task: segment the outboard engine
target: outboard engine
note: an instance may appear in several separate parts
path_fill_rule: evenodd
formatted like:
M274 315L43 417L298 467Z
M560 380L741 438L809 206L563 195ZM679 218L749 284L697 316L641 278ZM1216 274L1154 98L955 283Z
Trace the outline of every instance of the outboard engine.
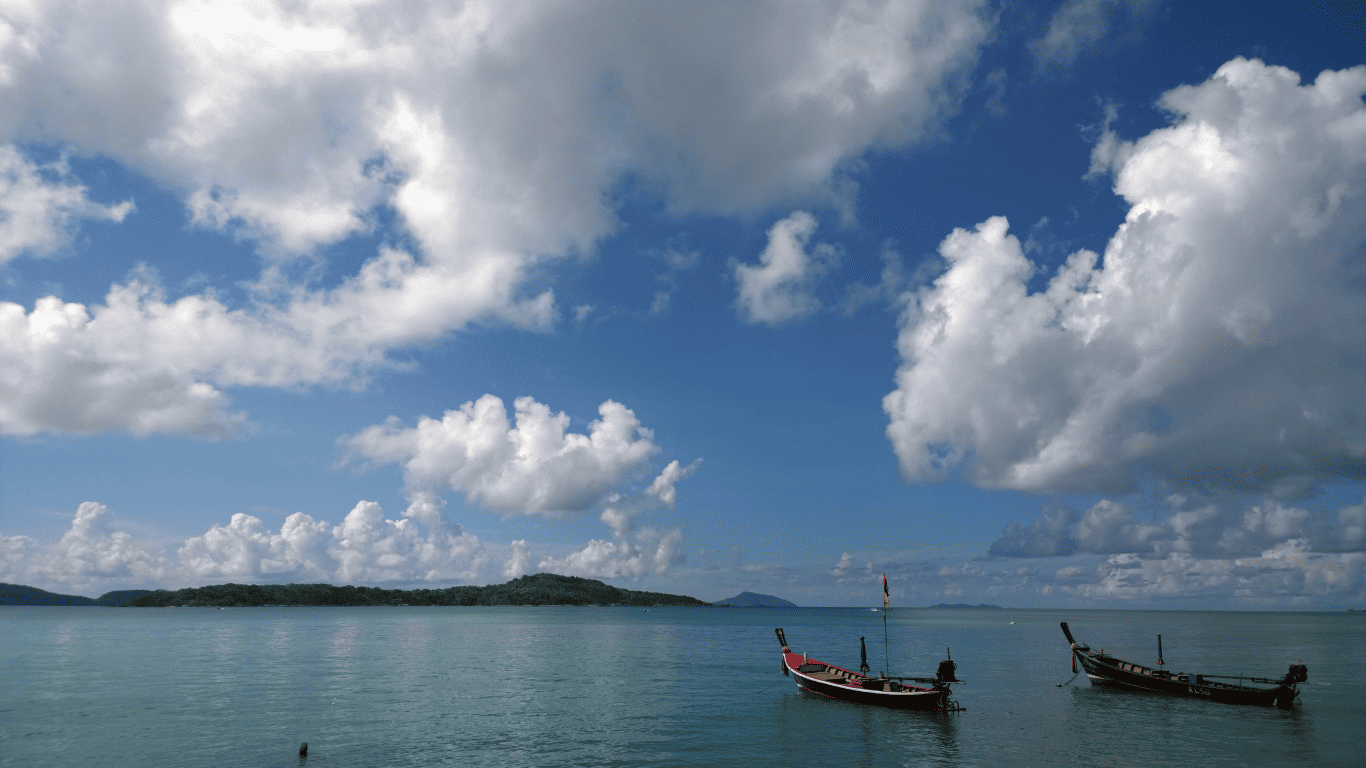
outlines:
M955 676L956 664L951 659L947 659L940 662L936 674L936 680L942 683L955 682L959 682Z
M1294 684L1307 681L1307 666L1303 664L1290 665L1285 681L1287 683Z

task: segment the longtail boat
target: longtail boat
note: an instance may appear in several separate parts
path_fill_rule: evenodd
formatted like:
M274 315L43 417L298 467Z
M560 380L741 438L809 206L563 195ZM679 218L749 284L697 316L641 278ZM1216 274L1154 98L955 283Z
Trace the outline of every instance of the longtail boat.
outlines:
M1219 675L1176 673L1131 663L1076 642L1066 622L1061 622L1061 628L1071 646L1074 674L1079 663L1092 683L1126 690L1152 692L1196 698L1225 703L1267 706L1275 705L1289 710L1298 694L1298 684L1307 681L1307 667L1303 664L1291 664L1285 678L1275 679L1237 675ZM1159 666L1163 664L1159 634Z
M791 651L782 628L776 628L775 633L782 647L782 673L794 677L799 689L814 694L850 702L903 709L934 711L961 711L962 707L951 698L950 683L963 682L955 677L956 664L950 659L941 662L936 677L871 676L863 672L855 672ZM866 670L866 648L861 637L861 652Z

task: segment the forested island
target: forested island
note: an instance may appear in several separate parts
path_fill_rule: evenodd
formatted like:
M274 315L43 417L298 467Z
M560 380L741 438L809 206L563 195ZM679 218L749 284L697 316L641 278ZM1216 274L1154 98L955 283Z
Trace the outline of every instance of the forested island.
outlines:
M621 589L596 580L542 573L523 577L498 585L405 590L319 584L248 585L233 583L172 591L158 590L142 595L126 604L130 607L356 606L541 606L558 605L581 606L708 606L712 604L687 596Z
M31 606L68 606L119 607L127 605L131 601L151 590L124 590L108 592L98 598L90 598L82 596L53 593L30 586L0 583L0 605Z

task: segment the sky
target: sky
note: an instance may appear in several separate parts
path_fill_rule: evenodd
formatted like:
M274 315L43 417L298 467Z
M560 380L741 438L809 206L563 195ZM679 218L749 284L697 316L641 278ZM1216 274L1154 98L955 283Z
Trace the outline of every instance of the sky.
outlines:
M810 606L877 605L885 572L894 607L960 603L1029 607L1335 611L1366 606L1366 26L1362 2L1167 2L1156 0L601 3L17 0L0 7L0 580L71 594L238 583L328 582L404 589L492 583L544 571L715 601L751 590Z

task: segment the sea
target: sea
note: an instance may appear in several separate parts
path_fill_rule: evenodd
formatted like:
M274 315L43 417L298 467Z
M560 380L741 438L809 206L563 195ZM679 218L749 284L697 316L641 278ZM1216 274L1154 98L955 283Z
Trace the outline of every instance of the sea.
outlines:
M1366 613L1336 613L966 609L895 609L887 614L862 608L375 607L166 608L0 607L0 766L348 768L354 766L1010 766L1366 766ZM1074 675L1059 621L1067 621L1078 641L1134 662L1155 665L1160 633L1167 670L1280 678L1291 663L1306 663L1310 679L1291 711L1108 690ZM856 670L863 637L871 667L894 675L929 676L949 653L963 682L953 688L960 712L910 712L855 705L802 693L782 671L774 627L782 627L794 651Z

